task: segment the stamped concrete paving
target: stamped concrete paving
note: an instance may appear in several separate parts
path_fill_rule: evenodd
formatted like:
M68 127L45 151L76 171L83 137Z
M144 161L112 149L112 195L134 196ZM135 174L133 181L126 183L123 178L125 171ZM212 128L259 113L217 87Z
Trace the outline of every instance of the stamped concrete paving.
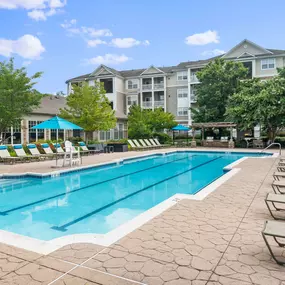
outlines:
M272 173L275 169L273 158L260 159L250 158L238 165L242 170L202 201L182 200L173 207L152 220L111 246L107 248L91 244L73 244L60 249L47 256L43 256L8 246L0 243L0 284L54 284L58 285L89 284L130 284L205 285L246 285L250 284L279 285L285 285L285 267L278 266L271 258L260 234L266 219L271 219L265 206L264 199L266 193L271 192ZM285 257L285 251L275 247L274 250Z

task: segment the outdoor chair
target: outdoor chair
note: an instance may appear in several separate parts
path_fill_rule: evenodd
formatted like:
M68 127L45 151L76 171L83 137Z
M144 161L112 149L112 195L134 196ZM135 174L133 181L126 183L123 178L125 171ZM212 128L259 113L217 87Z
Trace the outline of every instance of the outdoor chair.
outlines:
M285 196L280 194L278 194L268 193L268 194L265 199L265 202L268 209L272 217L277 220L285 220L285 216L283 217L277 217L275 212L285 211L285 206L284 208L285 202ZM279 208L276 204L282 205L283 203L283 208L279 206Z
M148 147L153 148L160 148L156 145L153 145L148 139L144 139L144 141L147 145Z
M157 140L159 139L153 139L156 144L160 147L168 147L171 145L167 144L162 144Z
M8 147L5 145L0 145L0 160L5 164L6 162L10 164L13 164L17 162L21 162L24 160L20 157L12 157L9 151L8 152Z
M65 152L61 146L61 144L59 143L54 143L53 145L56 150L56 153L60 154L64 154Z
M140 144L144 147L147 148L154 148L152 146L148 146L143 139L139 139Z
M258 139L254 140L253 141L253 147L256 148L264 148L264 144L262 140Z
M142 146L137 147L133 141L129 139L128 138L128 142L132 149L137 150L135 149L140 150L144 149L143 148Z
M133 139L134 144L139 148L146 149L148 148L143 146L135 139Z
M80 156L80 151L75 149L75 148L69 140L65 141L65 152L63 160L63 166L66 166L68 163L70 166L75 165L80 165L82 162Z
M153 139L149 139L150 142L154 147L159 148L164 147L161 145L157 145Z
M17 156L22 158L30 162L33 159L37 159L38 161L39 157L28 156L25 151L22 145L20 144L15 144L17 145L13 145L13 148L17 155Z
M32 155L32 156L39 157L41 159L53 158L54 156L54 154L41 154L38 149L36 145L34 144L28 144L27 147Z
M221 137L220 140L222 142L228 142L228 137L226 135L225 137Z
M273 178L276 180L280 180L280 178L283 178L284 180L285 176L285 172L283 171L284 172L280 171L275 172L273 174Z
M88 156L88 154L95 154L101 152L98 150L89 150L85 143L84 142L80 142L78 143L79 145L80 150L81 148L80 152L84 154L85 152Z
M214 137L206 137L206 141L209 142L213 142L214 141Z
M285 194L285 182L277 180L275 180L274 182L273 180L272 187L273 189L276 194ZM283 189L284 191L281 190Z
M268 241L268 237L272 237L277 244L281 247L285 247L285 243L281 243L278 239L285 239L285 223L278 221L266 221L262 232L262 236L269 251L272 257L276 262L277 264L281 265L285 265L285 258L284 260L276 257Z

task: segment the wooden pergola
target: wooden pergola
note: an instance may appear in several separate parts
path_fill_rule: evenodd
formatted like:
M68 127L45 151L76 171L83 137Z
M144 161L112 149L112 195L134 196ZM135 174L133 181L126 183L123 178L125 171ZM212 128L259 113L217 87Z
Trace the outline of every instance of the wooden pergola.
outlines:
M195 140L195 129L201 129L202 131L202 141L204 141L204 130L208 128L230 128L230 142L234 141L233 140L233 127L234 129L237 125L235 123L231 122L211 122L207 123L194 123L191 125L192 129L193 140Z

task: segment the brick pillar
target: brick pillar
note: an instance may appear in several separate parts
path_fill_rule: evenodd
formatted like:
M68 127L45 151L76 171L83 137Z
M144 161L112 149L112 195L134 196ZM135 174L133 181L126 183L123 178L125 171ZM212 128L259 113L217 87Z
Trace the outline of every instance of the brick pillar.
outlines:
M29 136L28 129L28 121L26 120L22 120L21 123L22 141L23 139L22 143L25 144L28 142L28 134Z

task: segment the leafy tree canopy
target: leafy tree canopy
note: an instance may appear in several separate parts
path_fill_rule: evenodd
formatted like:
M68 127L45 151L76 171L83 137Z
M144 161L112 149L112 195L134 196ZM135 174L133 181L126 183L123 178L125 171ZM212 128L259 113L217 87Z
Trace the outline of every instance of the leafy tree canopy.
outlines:
M280 128L284 128L285 124L285 79L280 76L277 76L272 79L266 81L262 81L258 79L247 80L242 83L239 92L230 97L226 113L228 119L237 123L240 128L243 129L253 128L256 124L260 124L267 131L268 137L271 142L275 139L276 135Z
M248 69L240 62L226 61L219 58L209 63L207 66L197 73L198 78L201 83L197 87L197 107L191 109L194 122L217 122L225 120L225 114L228 98L239 90L239 83L241 79L245 79L248 73Z
M109 101L105 94L106 94L103 84L99 82L95 82L95 86L90 86L86 83L81 86L73 85L73 91L67 98L67 107L60 110L60 116L71 121L76 124L80 126L85 130L87 135L87 139L91 139L92 135L92 132L100 130L108 130L116 126L116 120L115 113L112 109Z
M19 69L15 69L13 57L7 62L0 62L0 134L5 132L7 128L17 124L26 115L32 112L32 110L38 107L41 101L42 96L39 92L34 89L34 85L37 83L33 80L40 78L43 73L39 72L36 73L30 77L27 75L27 71L24 67Z
M165 129L169 129L176 125L175 118L173 114L166 112L164 112L162 108L157 108L153 111L148 109L143 109L139 106L134 105L130 108L130 112L128 118L128 134L130 138L146 138L157 132L161 132Z

